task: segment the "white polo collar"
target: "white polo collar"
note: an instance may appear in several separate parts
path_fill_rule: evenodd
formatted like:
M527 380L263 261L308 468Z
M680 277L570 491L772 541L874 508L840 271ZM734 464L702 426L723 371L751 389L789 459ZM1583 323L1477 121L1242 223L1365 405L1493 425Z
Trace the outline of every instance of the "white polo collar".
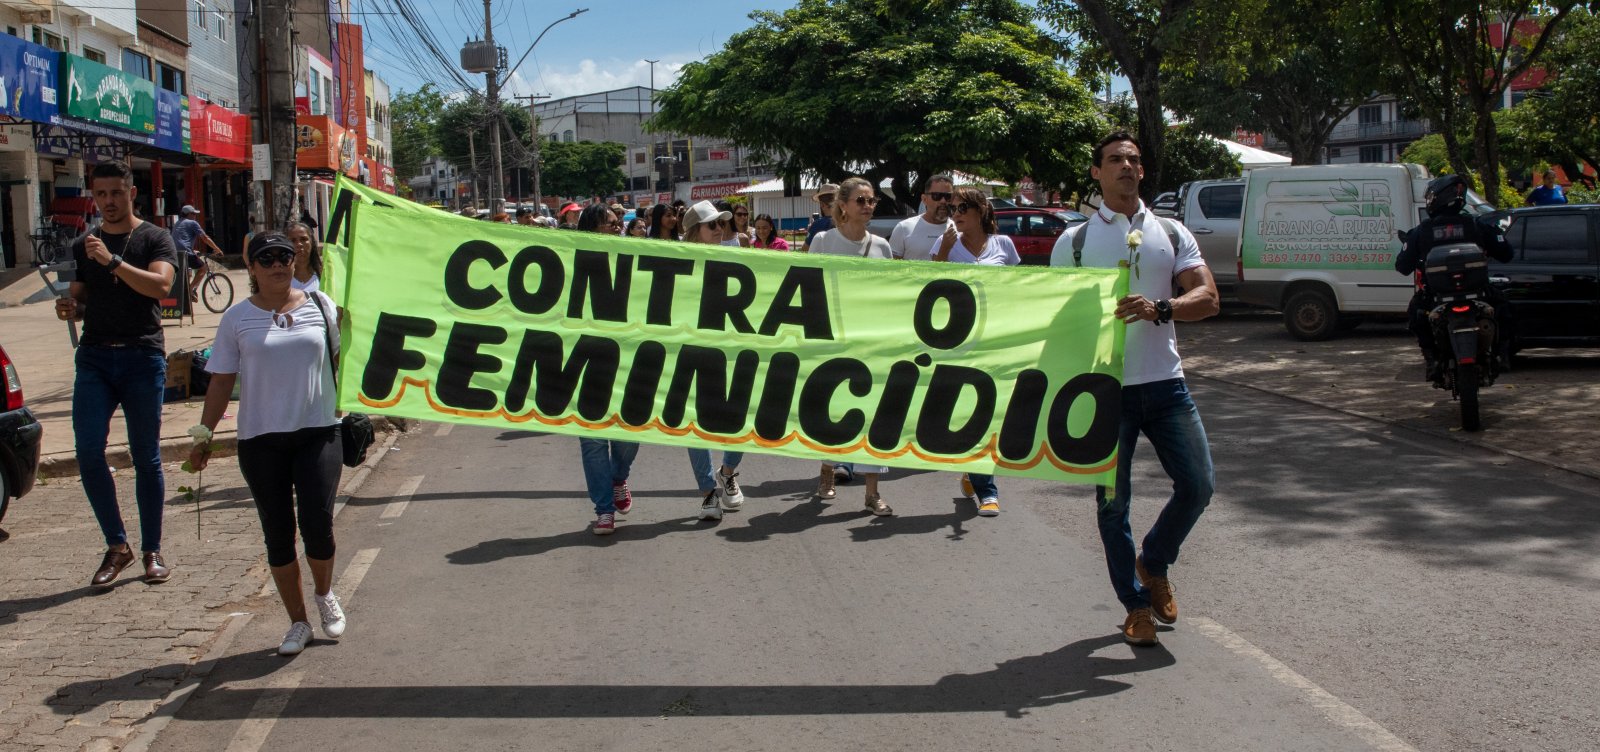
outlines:
M1110 225L1117 224L1116 219L1123 215L1110 209L1103 204L1096 213L1104 223ZM1132 217L1126 217L1127 222L1131 225L1143 215L1147 212L1147 208L1141 197L1139 200L1139 207Z

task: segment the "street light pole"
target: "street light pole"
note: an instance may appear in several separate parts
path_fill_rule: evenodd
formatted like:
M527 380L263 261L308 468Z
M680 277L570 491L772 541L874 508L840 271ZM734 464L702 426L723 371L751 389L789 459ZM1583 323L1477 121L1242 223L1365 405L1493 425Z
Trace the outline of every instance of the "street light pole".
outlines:
M542 203L540 162L541 154L540 145L542 141L536 118L532 124L533 137L532 150L532 179L533 201L537 205ZM524 53L506 72L507 81L526 59L546 33L557 24L573 19L586 12L588 8L582 8L573 11L566 16L552 22L543 29ZM533 118L533 102L531 97L529 104L530 118ZM498 128L496 134L496 143L498 146ZM489 0L485 0L486 10Z

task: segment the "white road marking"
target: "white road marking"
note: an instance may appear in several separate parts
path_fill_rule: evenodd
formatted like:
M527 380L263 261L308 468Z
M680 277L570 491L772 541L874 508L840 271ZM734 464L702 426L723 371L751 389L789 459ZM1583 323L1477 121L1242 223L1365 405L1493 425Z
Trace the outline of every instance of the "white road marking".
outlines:
M374 562L380 550L379 548L361 549L353 556L335 585L334 592L340 594L341 601L348 602L353 599L354 594Z
M380 515L380 519L390 519L399 517L403 514L413 494L417 491L425 476L413 476L403 480L397 493L393 496L393 500L386 506Z
M444 437L450 434L455 424L451 423L443 423L437 428L435 434L436 437Z
M296 671L273 676L228 745L225 752L257 752L262 749L275 724L290 700L293 692L303 680L304 672Z
M1187 621L1199 631L1239 656L1251 659L1261 665L1277 681L1303 693L1311 704L1322 712L1329 720L1352 731L1373 747L1384 752L1417 752L1417 750L1350 705L1344 702L1222 625L1203 617L1187 617Z

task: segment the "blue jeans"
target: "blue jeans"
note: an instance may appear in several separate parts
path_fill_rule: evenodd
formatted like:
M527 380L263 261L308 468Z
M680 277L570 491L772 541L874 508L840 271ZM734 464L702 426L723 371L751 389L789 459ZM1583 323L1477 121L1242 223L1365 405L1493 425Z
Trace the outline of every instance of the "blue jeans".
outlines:
M975 473L968 473L968 478L974 490L975 494L980 502L986 498L998 498L998 489L993 475L987 475Z
M112 415L120 404L124 414L131 458L136 474L135 493L140 517L141 551L160 551L164 505L164 482L160 451L160 424L167 365L163 353L155 348L82 346L75 353L76 373L72 407L72 419L81 484L109 546L120 546L128 541L106 452Z
M637 443L603 439L580 438L579 443L584 474L589 495L594 505L597 516L616 512L613 485L627 480L639 448Z
M703 493L710 492L719 485L716 475L718 468L714 468L711 461L710 450L699 448L688 448L688 454L692 470L699 490ZM742 460L743 452L733 451L723 451L722 464L736 470Z
M1203 424L1183 379L1174 379L1124 387L1114 495L1108 499L1106 486L1097 487L1098 523L1111 581L1120 602L1129 610L1150 606L1148 590L1139 583L1135 570L1136 553L1130 523L1130 473L1138 434L1142 431L1155 450L1165 472L1173 481L1173 493L1144 539L1142 553L1146 570L1152 576L1166 576L1168 567L1177 561L1180 547L1210 501L1215 485L1214 469Z

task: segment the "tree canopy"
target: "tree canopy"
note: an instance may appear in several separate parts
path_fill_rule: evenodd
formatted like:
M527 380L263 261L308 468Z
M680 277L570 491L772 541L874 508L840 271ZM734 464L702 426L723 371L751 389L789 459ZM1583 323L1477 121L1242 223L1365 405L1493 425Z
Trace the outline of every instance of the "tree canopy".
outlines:
M392 97L390 110L394 168L404 190L410 190L405 180L422 172L422 162L441 153L435 126L446 105L444 97L432 84L424 83L416 92L400 91Z
M541 181L543 193L573 197L586 196L604 196L624 188L626 177L621 169L625 148L622 144L613 142L544 142L540 147Z
M1508 112L1498 127L1515 137L1515 144L1508 144L1508 159L1516 159L1521 167L1532 168L1538 161L1561 166L1569 177L1576 180L1584 179L1582 169L1585 165L1594 170L1600 170L1600 17L1585 8L1574 11L1552 40L1545 61L1551 76L1542 90Z
M487 171L491 163L491 128L493 124L484 99L475 96L453 102L446 106L436 120L435 134L443 157L461 169ZM527 108L511 102L501 102L503 122L509 124L512 134L502 133L502 153L506 156L505 163L509 166L518 161L513 150L517 148L512 142L526 143L532 132L532 120ZM471 155L475 147L478 161L476 168L472 165Z
M659 94L660 113L651 121L653 129L725 138L752 149L759 158L774 160L788 176L812 169L831 181L857 173L876 184L887 176L897 197L914 197L933 173L960 170L1014 182L1030 176L1041 185L1055 186L1087 170L1090 149L1104 126L1087 88L1056 61L1051 40L1034 26L1031 11L1015 0L802 0L787 12L753 12L754 26L730 37L725 46L705 60L685 66L676 84Z

